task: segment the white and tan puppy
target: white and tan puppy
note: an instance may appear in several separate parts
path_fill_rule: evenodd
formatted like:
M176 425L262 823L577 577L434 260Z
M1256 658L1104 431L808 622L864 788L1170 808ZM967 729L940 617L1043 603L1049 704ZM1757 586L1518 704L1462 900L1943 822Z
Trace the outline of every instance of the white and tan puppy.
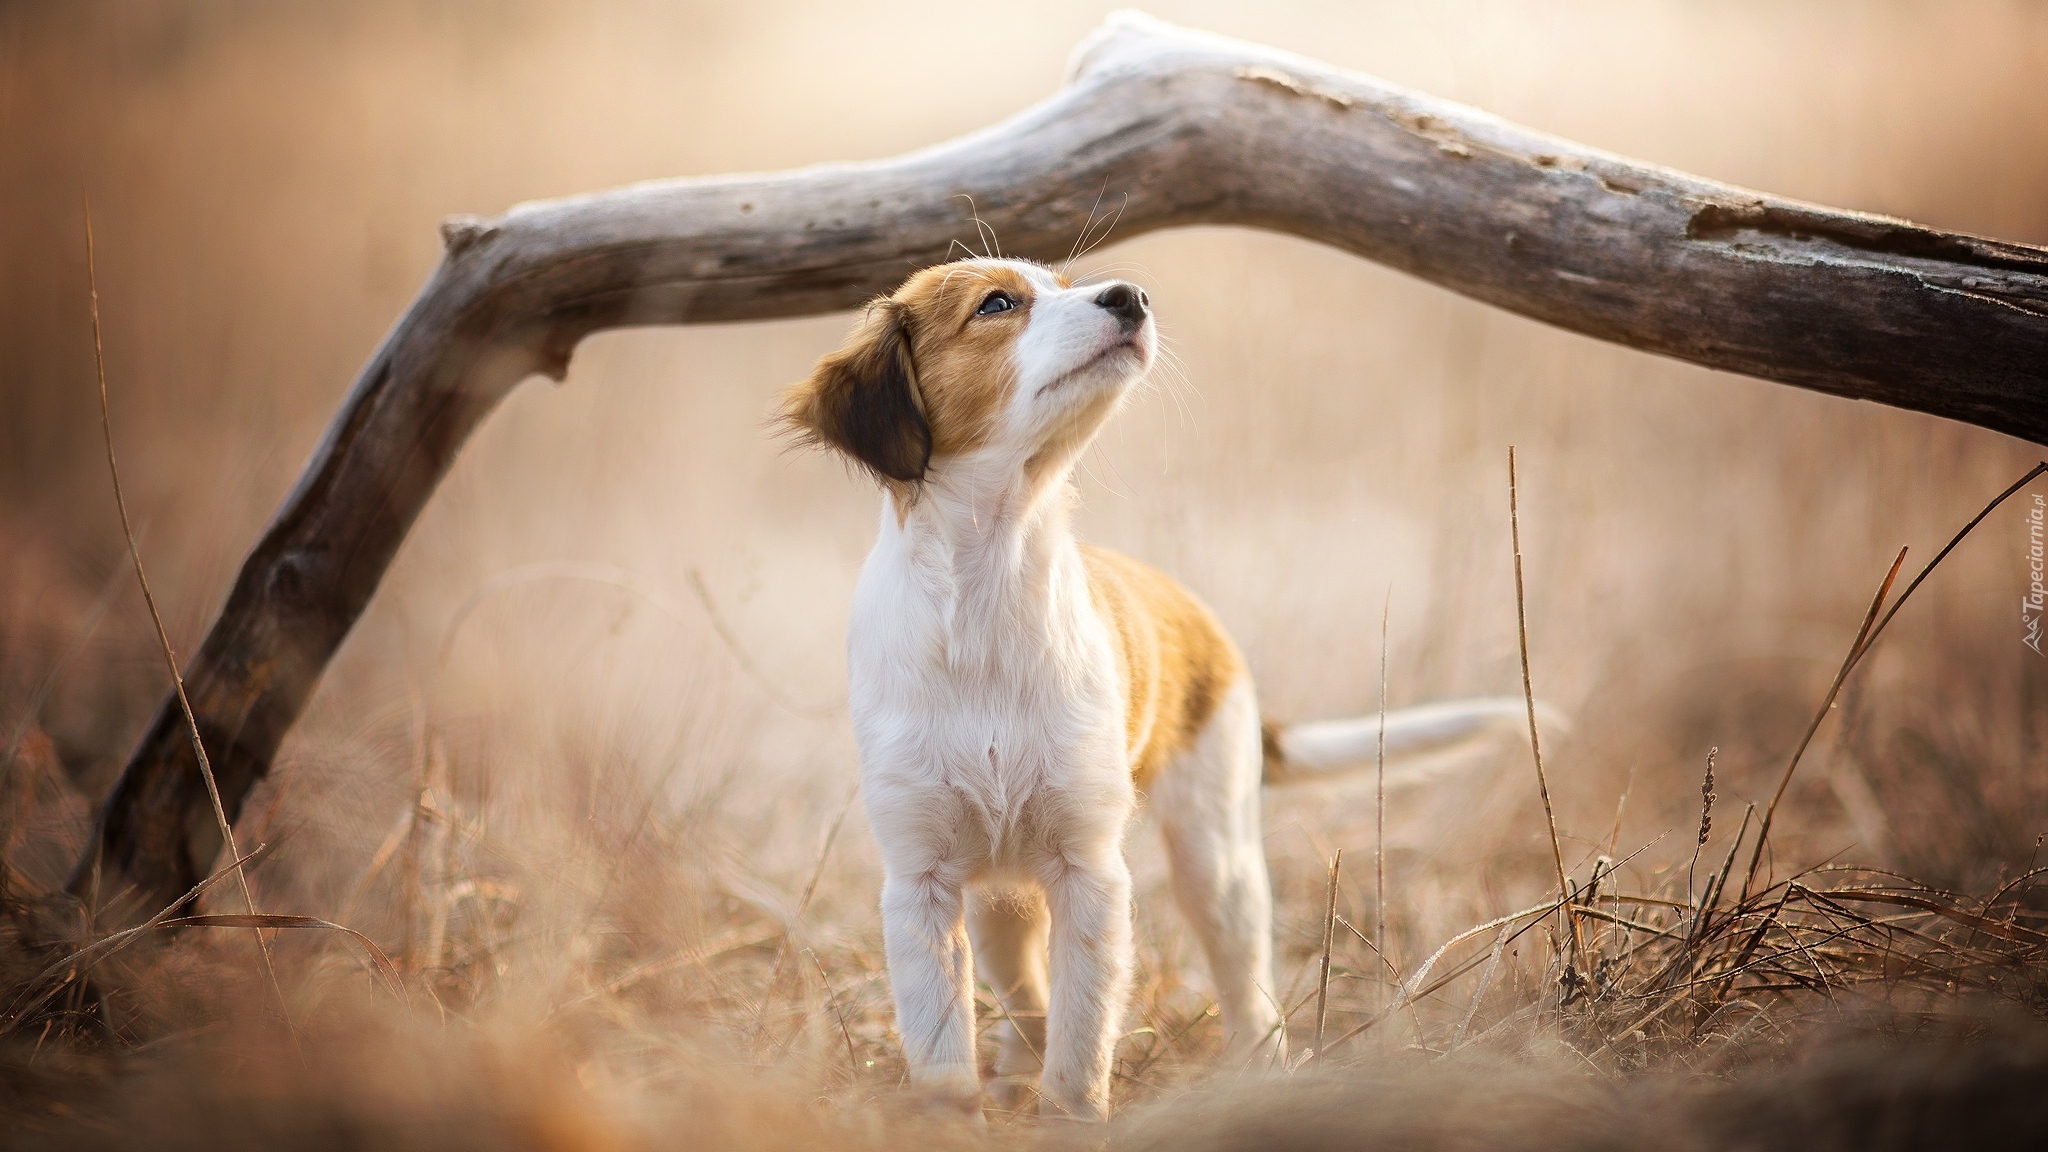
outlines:
M1209 609L1167 576L1122 555L1078 543L1069 527L1073 464L1153 361L1157 339L1146 293L1128 282L1076 286L1044 265L980 258L926 269L869 307L850 340L786 395L782 418L806 440L838 450L873 474L886 491L878 538L859 578L849 637L851 707L866 805L884 860L882 910L892 991L913 1082L978 1101L973 984L979 974L1007 1009L996 1072L1013 1088L1040 1073L1043 1111L1092 1119L1107 1115L1112 1059L1131 968L1130 884L1122 843L1138 792L1146 792L1164 835L1177 901L1205 952L1230 1042L1240 1052L1278 1042L1270 963L1270 897L1260 822L1260 782L1370 763L1381 731L1376 719L1264 727L1244 661ZM1395 713L1385 726L1390 755L1458 740L1521 716L1520 700L1475 700Z

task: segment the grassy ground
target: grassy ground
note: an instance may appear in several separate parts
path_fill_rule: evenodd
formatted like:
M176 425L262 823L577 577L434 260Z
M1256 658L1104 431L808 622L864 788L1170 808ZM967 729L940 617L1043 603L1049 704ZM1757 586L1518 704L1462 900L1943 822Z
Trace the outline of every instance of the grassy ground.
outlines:
M0 131L20 161L1 166L0 513L0 814L5 826L1 1141L55 1145L777 1147L1095 1143L1097 1134L996 1116L980 1131L929 1114L901 1090L875 913L876 857L856 799L839 645L874 497L826 459L784 455L762 428L772 394L838 340L844 319L604 335L579 350L564 388L528 385L479 436L424 518L238 827L260 907L356 928L392 961L328 929L274 933L274 986L246 929L168 929L100 962L101 1004L16 942L28 927L96 938L80 910L54 897L99 797L165 687L99 458L77 184L94 193L114 422L142 541L176 647L187 652L363 357L434 260L436 216L637 179L886 154L985 123L1045 92L1098 9L1050 4L1023 27L1000 12L929 7L417 4L290 9L211 2L0 7ZM1119 1140L1140 1146L1922 1147L2024 1140L2022 1104L2048 1068L2040 1031L2045 897L2031 880L2048 817L2048 665L2019 642L2033 484L1983 524L1910 600L1826 710L1827 691L1899 546L1908 575L2041 453L1995 435L1665 363L1540 328L1305 244L1215 229L1117 242L1097 262L1147 284L1178 366L1121 418L1084 469L1083 534L1163 565L1209 599L1245 647L1271 713L1297 719L1373 708L1386 603L1391 703L1520 690L1504 449L1518 444L1533 678L1576 724L1545 757L1581 915L1499 919L1556 899L1553 858L1526 748L1486 748L1431 784L1390 794L1381 846L1370 780L1267 793L1283 1003L1297 1054L1313 1036L1330 858L1343 850L1323 1058L1297 1068L1220 1069L1206 979L1167 897L1153 829L1133 828L1140 972L1118 1057ZM1786 193L2048 243L2048 16L2032 5L1588 3L1166 7L1154 11L1362 68L1615 150ZM1824 716L1757 854L1757 826L1814 716ZM204 897L207 913L243 911L231 884Z

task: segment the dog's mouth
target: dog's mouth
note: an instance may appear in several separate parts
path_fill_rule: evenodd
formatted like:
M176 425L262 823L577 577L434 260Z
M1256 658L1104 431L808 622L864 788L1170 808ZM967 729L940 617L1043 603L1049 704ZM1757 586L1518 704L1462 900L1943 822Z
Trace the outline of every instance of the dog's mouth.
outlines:
M1044 396L1053 392L1073 381L1087 375L1113 358L1127 355L1135 359L1141 368L1148 359L1136 333L1109 344L1080 364L1040 388L1036 395Z

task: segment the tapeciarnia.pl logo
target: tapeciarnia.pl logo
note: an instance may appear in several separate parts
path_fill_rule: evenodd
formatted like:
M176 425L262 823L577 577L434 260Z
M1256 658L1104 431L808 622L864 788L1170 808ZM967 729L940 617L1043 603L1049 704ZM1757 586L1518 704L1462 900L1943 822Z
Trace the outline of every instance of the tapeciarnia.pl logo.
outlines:
M2048 515L2048 497L2035 493L2028 516L2030 585L2022 605L2023 643L2039 655L2048 655L2043 652L2043 618L2048 609L2048 586L2044 586L2044 570L2048 570L2048 552L2044 552L2044 515Z

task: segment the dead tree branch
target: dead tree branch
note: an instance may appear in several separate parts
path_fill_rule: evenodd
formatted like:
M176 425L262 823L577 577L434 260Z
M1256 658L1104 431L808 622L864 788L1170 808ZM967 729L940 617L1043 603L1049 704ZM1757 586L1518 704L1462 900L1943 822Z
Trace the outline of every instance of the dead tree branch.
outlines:
M497 220L450 220L443 262L367 364L305 471L247 561L188 672L188 688L231 815L268 764L428 498L470 434L516 384L535 373L560 379L579 340L606 327L789 317L850 308L974 235L969 204L1015 255L1060 259L1099 195L1127 196L1119 236L1185 225L1239 225L1292 233L1395 267L1471 297L1581 333L1707 366L1939 415L2048 444L2048 251L1785 200L1622 159L1294 55L1123 16L1084 43L1063 90L1001 124L905 157L766 175L666 181L518 207ZM220 846L176 701L166 701L105 804L78 883L104 867L103 892L132 881L138 907L162 906L205 875Z

